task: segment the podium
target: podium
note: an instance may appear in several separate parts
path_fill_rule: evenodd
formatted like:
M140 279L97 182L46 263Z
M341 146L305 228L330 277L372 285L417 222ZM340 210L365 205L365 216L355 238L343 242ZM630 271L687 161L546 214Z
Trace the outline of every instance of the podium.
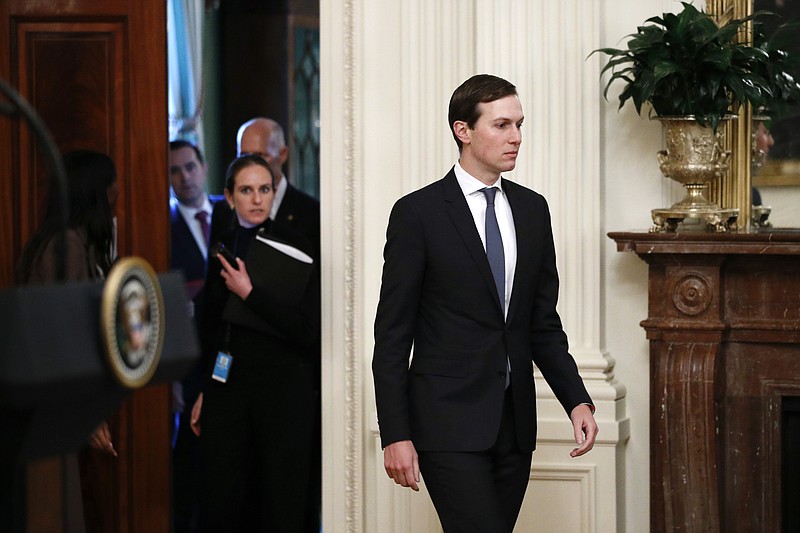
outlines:
M11 533L25 532L25 465L32 460L53 455L77 451L100 422L113 414L132 390L121 383L105 354L101 316L104 294L104 282L70 282L68 283L16 288L0 291L0 436L0 515ZM199 357L199 345L195 328L189 314L183 276L177 272L157 276L163 301L163 334L159 361L148 383L168 382L181 379Z

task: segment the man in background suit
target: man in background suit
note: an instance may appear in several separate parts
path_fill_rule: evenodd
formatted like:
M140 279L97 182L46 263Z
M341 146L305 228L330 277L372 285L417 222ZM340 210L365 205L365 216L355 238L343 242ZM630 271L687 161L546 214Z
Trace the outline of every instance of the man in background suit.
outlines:
M206 191L207 165L199 148L192 143L184 140L170 141L169 173L172 194L170 200L171 252L171 269L182 271L186 280L187 294L193 305L192 312L198 314L193 303L203 301L198 296L202 289L206 275L207 257L212 210L213 205L224 197L208 195ZM174 436L173 465L174 517L176 533L196 531L197 510L196 501L196 477L198 449L198 440L190 428L190 408L198 396L202 380L202 369L199 363L181 382L175 382L173 391L174 409L178 415L177 430Z
M537 365L571 419L578 447L570 453L574 458L591 450L597 434L592 402L579 375L557 312L558 279L549 210L544 197L500 176L514 169L521 142L522 108L513 84L491 75L477 75L464 82L452 95L448 122L460 152L460 160L444 178L398 200L389 216L380 299L376 315L373 372L385 470L397 484L417 490L421 472L445 532L510 533L513 529L526 491L536 436L536 414L533 363Z
M249 120L242 124L237 133L237 157L246 154L259 155L267 161L276 177L276 195L269 218L284 227L303 234L312 245L315 258L319 258L320 246L320 212L319 201L292 185L283 172L283 167L288 158L288 146L286 145L284 131L278 123L269 118L260 117ZM229 226L231 212L230 207L226 205L218 205L215 210L212 231L212 241Z
M276 185L276 194L270 218L285 227L291 228L304 234L314 247L315 258L319 258L320 242L320 220L319 201L293 186L286 177L282 170L288 158L288 148L286 144L284 132L280 125L272 119L260 117L249 120L240 127L237 134L237 151L239 156L250 152L264 157L271 167L275 176L280 178Z
M209 196L206 191L207 166L198 147L185 140L170 141L170 181L172 194L170 200L171 254L171 268L182 271L186 279L188 295L193 301L201 288L206 276L207 253L213 204L220 200L223 196Z

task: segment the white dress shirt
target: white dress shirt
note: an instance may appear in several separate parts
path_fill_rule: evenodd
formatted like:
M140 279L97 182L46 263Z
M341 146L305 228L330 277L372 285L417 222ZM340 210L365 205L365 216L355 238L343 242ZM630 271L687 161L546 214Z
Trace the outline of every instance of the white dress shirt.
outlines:
M281 179L276 188L273 202L269 217L270 219L274 221L276 217L277 213L285 195L288 187L288 181L285 175L281 174Z
M515 227L511 210L502 187L502 176L492 185L500 190L495 196L495 211L503 244L505 264L505 297L504 308L507 316L509 302L513 286L517 255L517 245ZM460 187L464 194L485 250L486 249L485 216L487 205L486 198L482 190L488 186L472 176L461 167L460 163L456 163L454 171Z
M199 208L195 208L187 206L176 200L177 206L179 212L186 222L191 232L204 259L207 259L207 246L199 220L195 218L196 213L200 211L206 211L209 227L211 223L212 207L206 194L203 205Z

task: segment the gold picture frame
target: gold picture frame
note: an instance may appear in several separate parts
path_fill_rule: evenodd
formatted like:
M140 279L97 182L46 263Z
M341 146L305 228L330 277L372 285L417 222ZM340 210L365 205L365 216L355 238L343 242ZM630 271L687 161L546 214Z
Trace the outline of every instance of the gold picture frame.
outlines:
M111 269L104 286L101 305L100 324L105 351L112 373L121 386L133 389L146 385L155 373L163 349L165 308L161 288L155 272L147 261L139 257L129 257L119 260Z
M728 142L734 156L731 161L728 177L712 191L712 200L725 207L740 208L739 228L748 228L751 220L751 187L785 186L800 186L800 161L793 159L767 161L759 170L757 176L752 175L751 159L753 136L753 112L750 105L745 105L739 110L738 119L729 125ZM733 18L741 18L751 15L755 9L754 0L708 0L706 4L708 12L714 16L720 25Z
M711 188L711 200L724 208L739 209L738 228L748 231L752 218L751 208L752 204L751 193L751 152L752 110L750 105L746 104L739 109L738 120L730 121L726 126L726 149L731 150L732 156L729 165L728 175ZM753 11L752 0L708 0L706 6L708 13L712 15L720 26L735 18L742 18L751 15ZM745 32L740 38L749 38Z
M759 170L757 175L752 176L753 186L758 187L783 186L796 186L800 185L800 159L785 159L779 160L767 161Z
M752 184L756 187L795 187L800 185L800 158L797 153L797 127L800 122L798 105L792 103L786 111L790 111L788 116L767 117L773 119L770 129L770 133L776 136L772 138L771 153L767 159L752 177ZM780 3L774 1L756 0L746 0L752 2L753 11L766 11L774 13L780 17L778 22L797 20L800 15L800 7L796 1ZM788 48L797 53L798 49L797 44L792 45L786 44Z

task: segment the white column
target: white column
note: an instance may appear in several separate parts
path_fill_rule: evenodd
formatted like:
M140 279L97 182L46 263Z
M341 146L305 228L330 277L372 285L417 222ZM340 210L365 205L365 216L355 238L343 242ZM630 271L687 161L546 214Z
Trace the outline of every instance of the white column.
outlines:
M322 294L322 369L323 519L325 532L364 532L364 502L366 495L363 484L363 380L361 333L355 323L358 309L356 277L359 271L356 260L360 247L360 233L357 227L360 211L357 207L356 181L360 136L357 99L360 93L354 86L360 76L358 63L360 26L355 0L320 0L321 37L321 144Z

